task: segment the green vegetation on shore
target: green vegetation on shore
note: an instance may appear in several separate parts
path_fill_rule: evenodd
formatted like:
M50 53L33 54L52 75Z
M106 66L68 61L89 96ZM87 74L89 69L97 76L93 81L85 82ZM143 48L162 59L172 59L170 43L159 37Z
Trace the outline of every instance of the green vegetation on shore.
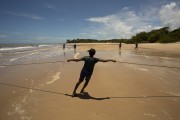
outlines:
M121 43L119 42L128 43L132 43L136 42L141 43L171 43L180 41L180 28L176 29L172 31L169 30L169 27L165 27L155 30L153 30L149 32L142 32L138 33L135 35L130 38L132 39L116 39L104 40L88 39L79 39L67 40L66 43L108 43L106 42L113 43Z

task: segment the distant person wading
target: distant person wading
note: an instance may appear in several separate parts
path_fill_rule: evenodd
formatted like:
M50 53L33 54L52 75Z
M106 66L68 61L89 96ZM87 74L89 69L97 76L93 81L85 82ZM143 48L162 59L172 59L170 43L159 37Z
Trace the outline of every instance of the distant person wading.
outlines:
M135 45L135 49L138 49L138 42L136 42Z
M72 45L74 46L74 50L76 50L76 44Z
M119 46L119 48L120 50L122 45L120 41Z
M65 44L63 44L63 50L65 50Z

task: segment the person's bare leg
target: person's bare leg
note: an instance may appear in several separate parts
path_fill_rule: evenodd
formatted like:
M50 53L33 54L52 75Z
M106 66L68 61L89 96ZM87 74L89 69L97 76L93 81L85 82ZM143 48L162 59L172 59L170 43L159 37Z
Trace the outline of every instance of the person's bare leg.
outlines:
M89 82L89 80L85 80L87 81L85 82L83 87L80 93L84 93L84 90L87 86Z
M73 92L72 96L75 96L76 95L76 91L79 86L82 82L80 81L79 80L76 84L76 85Z

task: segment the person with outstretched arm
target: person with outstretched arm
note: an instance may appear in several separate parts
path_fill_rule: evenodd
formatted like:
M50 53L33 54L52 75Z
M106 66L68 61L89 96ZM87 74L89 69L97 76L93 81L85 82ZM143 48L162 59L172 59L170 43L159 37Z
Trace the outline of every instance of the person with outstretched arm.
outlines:
M106 60L98 58L95 58L94 56L96 52L96 50L92 48L89 51L88 49L89 55L90 56L86 56L79 59L69 59L67 60L68 62L73 61L77 62L82 61L84 61L85 62L83 67L81 71L79 80L76 84L72 95L72 97L78 96L77 95L76 91L79 86L83 81L84 79L86 80L83 87L80 92L80 93L84 93L84 89L86 88L88 84L90 79L93 72L94 67L97 62L116 62L116 60L110 59L106 59Z

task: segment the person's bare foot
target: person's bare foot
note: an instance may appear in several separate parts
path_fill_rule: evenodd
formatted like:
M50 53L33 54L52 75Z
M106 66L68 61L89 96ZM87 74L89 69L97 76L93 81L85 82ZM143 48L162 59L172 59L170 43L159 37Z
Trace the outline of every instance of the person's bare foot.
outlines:
M82 93L82 94L86 92L83 90L82 91L81 89L80 94Z
M72 97L76 97L78 94L77 93L73 93L72 96Z

